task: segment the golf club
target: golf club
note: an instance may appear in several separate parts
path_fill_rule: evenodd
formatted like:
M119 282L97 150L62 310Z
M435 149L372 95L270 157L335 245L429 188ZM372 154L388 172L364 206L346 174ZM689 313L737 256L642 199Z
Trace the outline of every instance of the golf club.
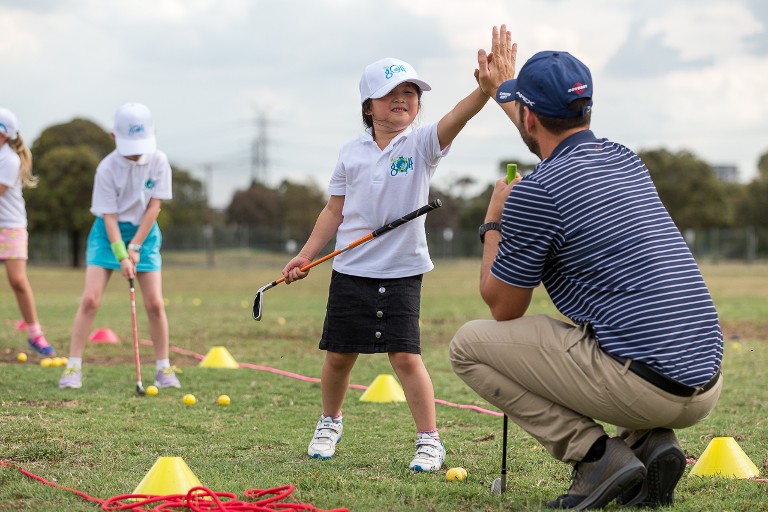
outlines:
M505 492L506 488L507 462L507 455L508 423L508 418L506 414L503 415L503 430L502 453L501 476L494 480L491 486L491 493L500 495Z
M133 341L136 371L137 380L136 389L137 393L141 396L145 396L146 392L142 384L140 363L139 350L139 341L138 336L136 312L135 298L134 279L129 277L130 296L132 319Z
M392 222L381 227L348 245L312 262L299 270L303 272L338 255L373 239L399 226L431 211L442 205L441 199L436 199L431 202L408 214ZM260 288L257 292L253 303L253 307L252 311L253 319L257 321L261 320L263 305L263 293L286 280L282 277Z

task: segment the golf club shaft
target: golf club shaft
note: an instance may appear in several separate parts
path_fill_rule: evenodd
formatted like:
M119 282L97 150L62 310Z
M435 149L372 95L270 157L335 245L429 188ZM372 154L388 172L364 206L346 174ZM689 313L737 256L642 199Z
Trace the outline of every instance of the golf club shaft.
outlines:
M129 277L130 296L132 320L133 342L135 360L137 383L137 392L142 395L144 390L142 384L140 364L139 346L135 299L134 279Z
M301 268L301 272L305 272L313 267L326 261L338 255L373 239L399 226L431 211L442 205L441 199L436 199L431 202L408 214L392 222L377 229L343 248L336 250L329 254L320 258ZM270 284L269 288L285 281L284 276Z
M500 490L503 494L506 488L507 468L507 451L508 429L508 416L504 413L503 420L503 431L502 450L502 454Z

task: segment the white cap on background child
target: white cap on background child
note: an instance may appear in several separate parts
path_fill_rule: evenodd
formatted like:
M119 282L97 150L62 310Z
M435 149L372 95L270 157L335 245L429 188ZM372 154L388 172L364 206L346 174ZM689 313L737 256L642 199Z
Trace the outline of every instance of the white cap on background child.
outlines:
M393 58L386 58L375 62L367 66L361 78L360 83L361 105L368 99L375 99L383 97L400 84L404 82L411 82L417 85L424 91L428 91L432 89L427 83L419 79L415 69L409 63Z
M15 114L6 108L0 107L0 134L8 136L10 140L16 139L18 132L18 122Z
M145 105L138 103L126 103L118 108L115 115L113 132L118 153L124 156L133 156L153 153L157 150L154 125L150 110Z

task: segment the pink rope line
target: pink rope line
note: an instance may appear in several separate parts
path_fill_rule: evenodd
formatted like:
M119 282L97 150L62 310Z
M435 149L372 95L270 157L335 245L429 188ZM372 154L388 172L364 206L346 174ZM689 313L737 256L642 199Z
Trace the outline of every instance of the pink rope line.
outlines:
M314 377L310 377L287 371L278 369L272 367L247 363L238 363L240 367L261 371L265 371L279 375L292 378L306 382L319 383L321 379ZM499 417L503 416L503 413L472 405L459 404L435 398L435 403L452 407L468 410ZM186 349L174 346L169 346L170 350L176 353L192 357L199 360L203 360L205 356ZM357 384L350 384L348 388L363 390L367 390L368 386ZM141 344L150 345L154 343L150 340L141 340Z

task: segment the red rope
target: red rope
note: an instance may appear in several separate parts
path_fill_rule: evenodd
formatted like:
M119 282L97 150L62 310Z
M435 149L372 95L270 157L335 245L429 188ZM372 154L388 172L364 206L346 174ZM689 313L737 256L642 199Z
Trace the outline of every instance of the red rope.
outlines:
M55 488L71 492L84 499L101 505L103 511L122 511L129 510L141 512L160 512L176 510L189 510L195 512L233 511L256 512L298 511L315 512L349 512L348 508L319 509L308 503L287 503L282 501L290 496L296 487L290 484L270 489L247 489L244 496L251 499L267 497L256 501L239 501L236 494L223 492L214 492L202 486L192 488L185 494L179 494L160 496L141 494L127 494L115 496L103 501L80 491L51 482L22 468L0 460L0 465L15 469L28 477Z
M307 382L319 383L321 379L314 377L310 377L266 366L249 363L238 363L240 367L261 371L265 371ZM472 405L459 404L435 398L435 403L452 407L468 410L499 417L503 416L503 413ZM174 346L169 346L170 351L180 354L192 357L198 360L203 360L206 356L194 352L190 350ZM363 390L367 390L368 386L357 384L350 384L348 388ZM152 340L140 340L143 345L153 345Z

